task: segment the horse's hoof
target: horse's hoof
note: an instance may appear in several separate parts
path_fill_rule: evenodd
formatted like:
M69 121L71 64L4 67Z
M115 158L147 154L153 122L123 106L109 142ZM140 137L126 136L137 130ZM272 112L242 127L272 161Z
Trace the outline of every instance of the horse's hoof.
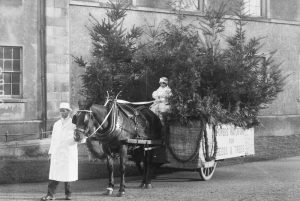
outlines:
M142 183L138 186L141 188L145 188L146 184L145 186L145 183Z
M106 193L105 191L104 195L112 195L113 193L113 189L111 188L107 188Z
M125 195L125 192L123 191L119 191L118 196L119 197L121 197Z
M145 187L143 188L148 189L152 189L152 187L153 189L152 184L145 184Z

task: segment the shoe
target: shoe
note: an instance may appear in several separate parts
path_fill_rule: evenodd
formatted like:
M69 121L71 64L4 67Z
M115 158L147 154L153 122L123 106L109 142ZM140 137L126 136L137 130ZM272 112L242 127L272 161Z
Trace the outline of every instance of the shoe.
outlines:
M43 197L42 196L41 201L54 200L56 199L52 196L48 195L47 195Z
M65 200L71 200L71 195L66 195L65 198Z

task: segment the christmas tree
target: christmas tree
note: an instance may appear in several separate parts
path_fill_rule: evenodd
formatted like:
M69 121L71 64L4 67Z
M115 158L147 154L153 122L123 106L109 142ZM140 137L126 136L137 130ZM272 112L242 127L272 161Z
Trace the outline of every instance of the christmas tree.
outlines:
M142 29L138 27L133 26L129 29L124 27L124 22L126 15L126 10L128 7L127 1L123 1L118 0L114 2L109 1L105 19L97 20L93 15L90 15L90 25L88 27L93 46L92 55L94 59L88 62L84 61L81 57L75 57L75 62L85 68L85 72L81 75L83 85L80 93L93 103L99 103L104 101L108 92L113 96L122 91L121 95L126 99L131 99L130 95L133 94L132 84L133 86L137 76L141 73L138 64L134 60L135 53L139 47L138 40L142 34Z

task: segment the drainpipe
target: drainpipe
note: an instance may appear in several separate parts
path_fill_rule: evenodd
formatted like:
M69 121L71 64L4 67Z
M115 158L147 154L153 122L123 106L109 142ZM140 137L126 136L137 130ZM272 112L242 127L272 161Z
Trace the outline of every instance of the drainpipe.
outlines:
M46 0L38 0L39 4L40 16L40 24L39 28L40 40L40 55L41 75L41 90L42 98L41 96L42 106L42 111L41 115L42 123L42 127L43 131L47 131L47 85L46 74L47 70L46 65Z

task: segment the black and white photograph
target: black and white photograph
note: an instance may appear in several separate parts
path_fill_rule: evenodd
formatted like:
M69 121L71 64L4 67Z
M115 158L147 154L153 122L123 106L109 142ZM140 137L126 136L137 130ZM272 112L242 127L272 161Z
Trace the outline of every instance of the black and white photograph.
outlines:
M300 201L300 0L0 0L0 201L37 201L60 200L90 201Z

